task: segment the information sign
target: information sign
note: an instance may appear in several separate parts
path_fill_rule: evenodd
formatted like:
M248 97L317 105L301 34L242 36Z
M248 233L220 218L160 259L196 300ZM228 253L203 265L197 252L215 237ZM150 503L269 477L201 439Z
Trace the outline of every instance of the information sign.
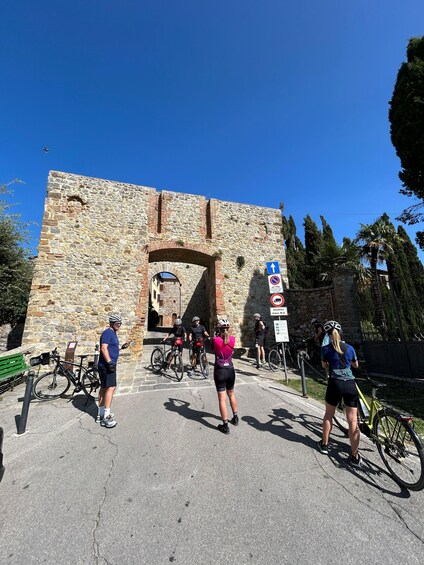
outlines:
M289 342L289 338L288 325L287 320L275 320L274 322L274 326L275 338L276 342Z
M273 316L286 316L288 315L288 311L287 307L271 307L270 310L270 315Z

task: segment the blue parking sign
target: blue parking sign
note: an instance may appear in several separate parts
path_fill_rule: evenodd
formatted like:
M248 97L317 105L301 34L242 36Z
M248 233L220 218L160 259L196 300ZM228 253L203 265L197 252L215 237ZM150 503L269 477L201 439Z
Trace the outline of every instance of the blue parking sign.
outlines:
M267 262L266 264L267 268L267 272L269 275L278 274L280 273L279 263L277 261L273 261L271 262Z

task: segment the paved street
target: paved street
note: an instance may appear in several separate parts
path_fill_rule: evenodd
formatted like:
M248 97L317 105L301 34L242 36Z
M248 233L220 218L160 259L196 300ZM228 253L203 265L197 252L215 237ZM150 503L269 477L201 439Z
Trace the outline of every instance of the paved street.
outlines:
M364 562L421 564L424 559L424 492L412 493L401 489L387 474L371 442L363 441L364 471L355 471L347 466L347 440L334 431L330 458L317 452L323 409L319 403L303 398L276 382L258 374L249 361L238 361L242 371L236 387L242 422L227 437L215 430L219 421L216 393L210 381L159 382L141 392L117 395L113 408L119 425L110 431L95 424L96 407L81 395L55 402L31 402L27 434L15 436L15 417L21 410L22 385L0 405L0 424L5 430L4 452L5 476L0 486L1 506L0 562L10 564L52 563L79 564L235 564L331 564ZM147 377L147 368L140 367L141 372Z

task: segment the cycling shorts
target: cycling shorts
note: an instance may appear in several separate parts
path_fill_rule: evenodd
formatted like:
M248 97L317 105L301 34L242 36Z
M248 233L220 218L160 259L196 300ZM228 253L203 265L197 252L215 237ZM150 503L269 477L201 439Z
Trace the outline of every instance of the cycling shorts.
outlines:
M357 407L359 398L354 379L345 379L329 378L325 399L326 402L332 406L337 406L342 399L346 407Z
M218 392L224 392L225 390L229 391L234 389L235 381L235 370L233 366L225 366L221 367L215 366L214 369L214 379L217 391Z
M117 385L117 376L116 371L112 373L108 373L106 367L100 364L98 366L99 375L101 384L101 388L116 387Z
M256 338L255 344L256 346L263 347L265 344L266 337L264 333L263 335L258 335Z

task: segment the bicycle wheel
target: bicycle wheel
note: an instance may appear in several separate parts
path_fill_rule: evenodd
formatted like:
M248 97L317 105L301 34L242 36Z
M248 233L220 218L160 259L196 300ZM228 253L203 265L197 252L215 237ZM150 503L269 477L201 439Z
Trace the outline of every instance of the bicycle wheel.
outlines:
M97 371L92 370L88 370L83 373L81 384L83 392L89 397L96 400L98 396L98 392L100 388L100 379Z
M177 380L180 381L182 380L184 373L184 367L181 354L177 351L174 353L173 360L173 365L172 367L175 373Z
M207 357L206 353L202 352L200 355L199 363L200 365L201 371L204 377L208 379L209 371L209 366Z
M269 351L268 358L268 362L270 369L274 372L278 371L281 367L282 363L281 357L279 352L278 349L274 348Z
M398 484L410 490L420 490L424 488L424 453L423 446L419 438L409 423L403 420L399 414L387 408L383 408L375 416L373 427L373 432L377 442L377 446L379 453L391 475Z
M154 372L157 373L161 371L164 364L164 355L162 349L158 347L156 347L153 351L151 355L151 365L153 369Z
M33 387L33 392L35 397L42 400L49 400L58 398L66 393L70 386L70 380L65 374L61 375L55 372L47 373L40 376L35 380Z

